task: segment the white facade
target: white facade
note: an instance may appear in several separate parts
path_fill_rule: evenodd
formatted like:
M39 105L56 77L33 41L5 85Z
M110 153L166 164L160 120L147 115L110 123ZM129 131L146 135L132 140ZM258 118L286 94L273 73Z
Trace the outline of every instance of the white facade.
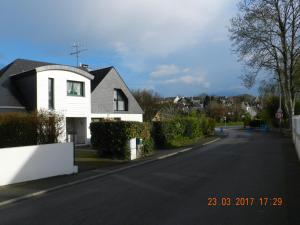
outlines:
M55 176L62 175L77 173L78 169L77 166L74 166L74 156L73 145L70 143L63 143L59 144L54 144L40 145L20 147L6 148L0 148L0 163L1 167L0 174L0 186L5 185L21 182L33 180Z
M81 75L71 71L59 70L47 70L45 71L37 72L37 110L48 110L48 79L53 77L54 81L54 110L61 114L65 117L65 127L66 127L66 118L83 118L87 121L85 123L89 125L91 121L91 89L90 85L91 85L90 79ZM67 81L75 81L84 83L84 96L67 96ZM85 143L87 144L91 136L89 126L86 125L84 134L80 134L86 136L86 140ZM61 141L67 140L67 133L66 128L62 138L61 137Z
M48 71L37 72L37 109L48 109L48 78L54 78L54 105L55 111L63 113L67 117L88 117L91 113L91 102L90 83L90 79L87 78L74 72L59 70L46 70ZM67 81L76 81L84 83L84 96L67 96Z

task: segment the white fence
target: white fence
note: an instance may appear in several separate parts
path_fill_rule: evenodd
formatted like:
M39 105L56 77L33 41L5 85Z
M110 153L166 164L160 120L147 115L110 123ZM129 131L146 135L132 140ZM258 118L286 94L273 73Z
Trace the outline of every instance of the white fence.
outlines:
M61 143L59 144L54 144L40 145L19 147L7 148L0 148L0 186L5 185L21 182L39 179L49 177L69 174L76 173L78 169L74 164L74 158L73 143Z
M293 122L293 139L295 146L298 156L299 160L300 158L300 116L294 116L293 119L292 124Z

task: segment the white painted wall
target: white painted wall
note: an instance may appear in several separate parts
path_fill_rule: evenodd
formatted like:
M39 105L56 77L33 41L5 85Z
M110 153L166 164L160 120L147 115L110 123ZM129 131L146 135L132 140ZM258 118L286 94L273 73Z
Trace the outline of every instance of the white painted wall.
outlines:
M91 118L119 118L123 121L130 121L143 122L143 114L91 114Z
M89 126L91 119L90 120L91 110L91 97L90 86L91 84L90 79L87 78L74 72L62 70L46 70L48 71L37 72L37 110L48 110L48 78L54 78L54 107L56 112L60 113L66 117L82 117L87 119L86 133L87 135L87 141L91 138ZM84 97L72 96L67 96L67 80L75 81L84 82L84 89L85 93ZM66 139L66 133L62 136Z
M300 161L300 116L294 116L292 121L293 125L292 124L293 128L293 139L295 146L298 156L298 157Z
M91 112L91 105L90 80L83 76L73 72L61 70L46 70L48 71L37 72L37 109L48 109L48 78L54 78L54 99L55 111L63 112L66 117L84 117L88 116ZM85 97L71 96L67 96L67 80L75 81L84 82L85 86Z
M0 163L1 167L0 172L0 186L5 185L21 182L39 179L49 177L61 175L71 174L77 172L77 168L74 164L73 151L73 143L63 143L61 144L55 144L41 145L20 147L6 148L0 148Z

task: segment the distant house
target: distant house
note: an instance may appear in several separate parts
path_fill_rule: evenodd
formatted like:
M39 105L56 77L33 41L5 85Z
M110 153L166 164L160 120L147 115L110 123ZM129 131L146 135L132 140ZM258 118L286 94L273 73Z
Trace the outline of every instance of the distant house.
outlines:
M249 113L251 117L255 117L257 114L256 108L252 106L250 106L250 104L246 102L242 102L242 109L243 109L248 113Z
M21 59L17 59L0 70L0 112L14 112L40 110L52 110L62 114L65 119L65 130L64 139L68 139L70 133L76 136L75 140L77 144L85 144L89 143L90 135L89 125L92 120L111 119L129 121L143 121L143 111L140 106L131 93L123 80L114 67L110 67L93 71L89 71L85 68L77 68L69 66Z
M201 100L195 97L184 97L176 96L174 100L173 99L173 103L177 105L177 107L183 111L188 112L194 110L202 110L204 109L204 105Z
M190 99L189 98L176 96L174 100L173 101L174 104L181 110L185 112L191 111L190 110L192 106L192 103Z

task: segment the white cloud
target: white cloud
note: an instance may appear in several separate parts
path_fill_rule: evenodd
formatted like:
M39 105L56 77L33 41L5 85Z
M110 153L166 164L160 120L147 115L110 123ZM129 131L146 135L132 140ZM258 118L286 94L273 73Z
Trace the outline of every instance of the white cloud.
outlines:
M214 32L220 24L224 23L224 12L226 4L236 2L232 0L138 0L87 0L83 1L79 0L45 0L41 1L31 0L25 1L9 0L3 0L2 7L6 9L1 13L0 18L3 26L2 30L7 30L3 35L9 34L15 37L29 38L32 41L39 41L43 43L50 42L58 42L80 40L87 44L89 48L112 48L119 54L123 55L132 54L142 57L157 56L164 57L176 52L190 48L200 43L210 32ZM18 15L13 17L10 15Z
M190 69L188 68L180 68L179 66L172 64L168 65L161 65L157 67L156 68L153 72L150 73L150 76L153 77L164 77L172 75L175 75L181 73L186 73L190 71Z
M194 0L125 0L121 1L117 0L112 0L95 4L88 4L94 9L87 9L88 12L95 12L89 14L88 19L93 33L99 34L99 37L103 37L107 42L124 42L135 54L139 54L147 56L152 55L161 56L165 56L183 49L189 48L198 44L202 41L211 30L215 29L215 25L220 23L224 19L220 15L222 14L223 6L231 0L212 0L208 1ZM95 24L95 19L98 22Z
M219 43L224 42L228 40L228 37L226 36L217 36L212 38L211 38L210 42L215 43Z
M200 85L206 88L210 88L210 82L208 82L206 78L205 73L193 70L194 69L188 68L182 68L174 64L169 64L171 65L161 65L157 67L154 71L150 73L150 76L156 79L151 81L158 84L179 85Z
M163 81L163 83L168 84L179 84L194 85L202 85L202 86L207 88L211 85L210 84L206 79L204 75L193 75L195 76L189 75L184 75L186 76L181 76L176 78L170 79Z
M129 52L130 50L128 46L122 42L118 42L120 41L116 42L113 44L116 52L120 53L121 54L125 54Z

